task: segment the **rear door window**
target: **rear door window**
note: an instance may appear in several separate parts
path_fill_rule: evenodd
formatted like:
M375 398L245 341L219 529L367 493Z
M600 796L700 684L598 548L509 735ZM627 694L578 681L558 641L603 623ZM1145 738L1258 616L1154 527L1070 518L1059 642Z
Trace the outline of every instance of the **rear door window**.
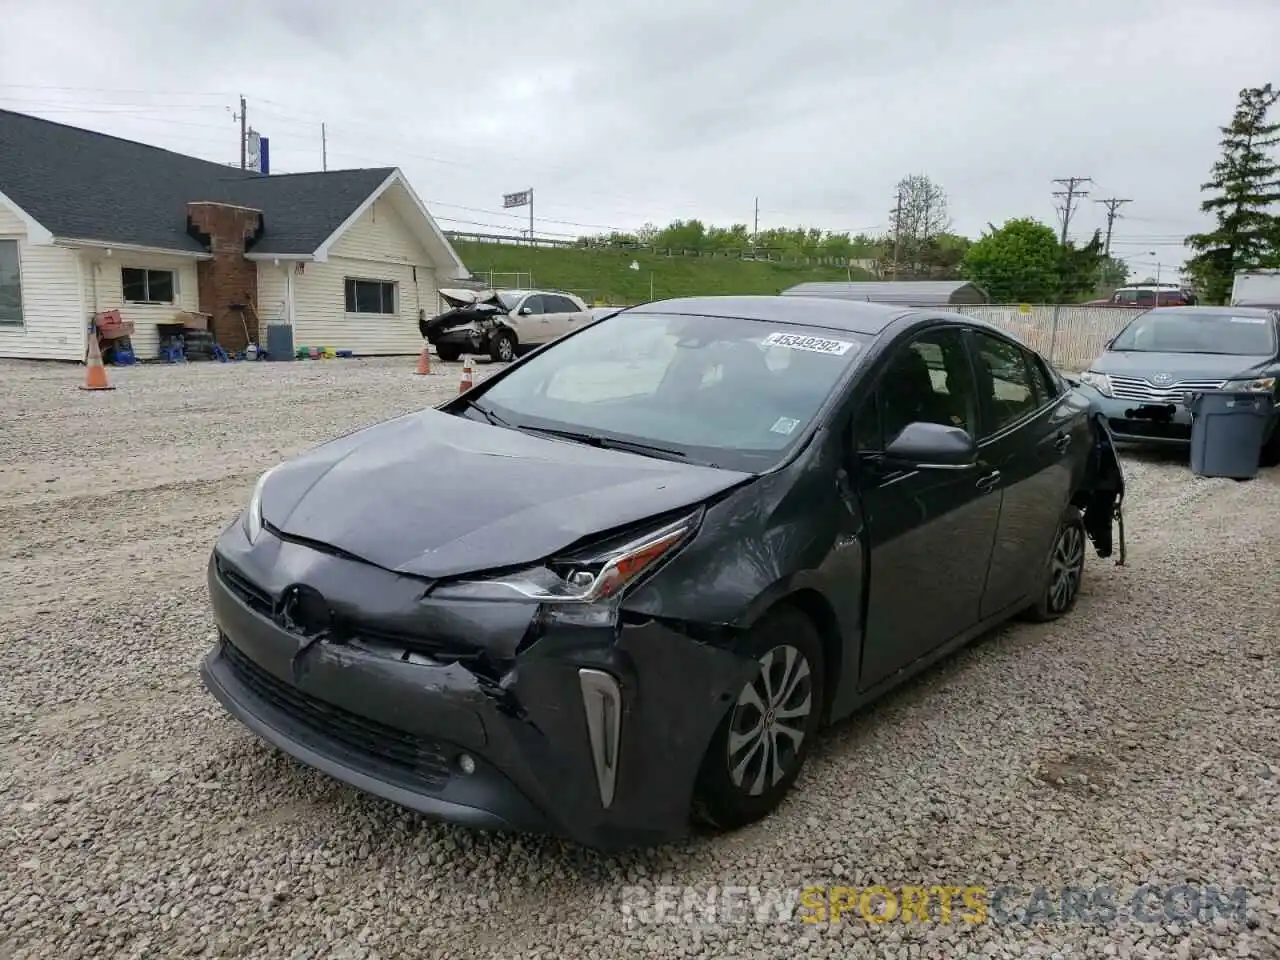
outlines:
M578 309L574 303L566 297L557 295L544 295L545 307L545 312L550 313L570 313L577 312Z
M980 376L980 386L987 416L984 425L984 439L1016 423L1039 409L1043 403L1036 386L1027 354L1022 348L1011 342L984 332L975 330L973 343L977 353Z

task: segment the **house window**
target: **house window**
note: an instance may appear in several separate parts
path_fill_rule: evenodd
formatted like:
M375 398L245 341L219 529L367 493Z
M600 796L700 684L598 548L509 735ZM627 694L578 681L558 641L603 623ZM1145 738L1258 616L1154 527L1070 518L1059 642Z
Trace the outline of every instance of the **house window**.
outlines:
M397 310L397 284L393 282L360 279L347 277L345 281L345 309L347 313L368 314L395 314Z
M0 324L19 324L23 323L21 288L21 276L18 241L0 239Z
M173 303L176 285L173 271L124 267L122 273L123 300L129 303Z

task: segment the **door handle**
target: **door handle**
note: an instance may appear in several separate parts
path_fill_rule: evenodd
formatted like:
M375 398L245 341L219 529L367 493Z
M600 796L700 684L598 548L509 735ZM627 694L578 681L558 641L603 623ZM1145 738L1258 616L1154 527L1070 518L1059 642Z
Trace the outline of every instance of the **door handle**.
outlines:
M1070 445L1072 438L1071 434L1067 433L1061 433L1056 438L1053 445L1055 450L1060 453L1064 452Z
M984 492L989 492L997 486L1001 479L1001 475L1000 471L996 470L991 473L977 480L975 486L980 490Z

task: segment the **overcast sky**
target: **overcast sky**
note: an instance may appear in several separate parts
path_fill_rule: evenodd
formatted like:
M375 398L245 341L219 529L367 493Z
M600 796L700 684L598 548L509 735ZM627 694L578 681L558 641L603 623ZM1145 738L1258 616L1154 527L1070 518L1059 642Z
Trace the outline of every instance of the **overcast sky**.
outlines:
M874 5L795 0L785 2L481 0L444 5L412 0L118 0L109 4L63 0L0 0L0 106L213 159L238 162L236 96L246 96L250 125L270 138L273 173L321 168L321 121L327 123L329 167L399 165L446 229L486 231L524 227L528 211L502 211L501 194L533 186L538 232L566 236L692 217L715 223L750 222L758 195L761 227L805 225L852 231L884 229L898 178L924 172L945 187L956 230L971 236L1012 216L1035 216L1056 226L1054 178L1091 176L1071 233L1085 237L1103 221L1102 197L1127 197L1113 247L1139 274L1182 261L1181 236L1201 226L1198 189L1217 153L1218 126L1229 119L1239 88L1279 80L1280 3L1275 0L1064 0L1060 2L909 0Z

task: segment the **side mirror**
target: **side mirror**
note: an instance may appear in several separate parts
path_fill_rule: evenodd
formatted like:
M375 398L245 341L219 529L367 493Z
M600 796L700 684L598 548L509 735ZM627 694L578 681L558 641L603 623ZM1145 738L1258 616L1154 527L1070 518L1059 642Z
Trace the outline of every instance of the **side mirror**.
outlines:
M959 428L928 422L913 422L908 424L884 450L884 459L916 469L929 470L962 470L971 468L976 465L978 452L974 439L965 431Z
M531 308L524 306L519 309L518 315L523 316L527 316L532 314Z

